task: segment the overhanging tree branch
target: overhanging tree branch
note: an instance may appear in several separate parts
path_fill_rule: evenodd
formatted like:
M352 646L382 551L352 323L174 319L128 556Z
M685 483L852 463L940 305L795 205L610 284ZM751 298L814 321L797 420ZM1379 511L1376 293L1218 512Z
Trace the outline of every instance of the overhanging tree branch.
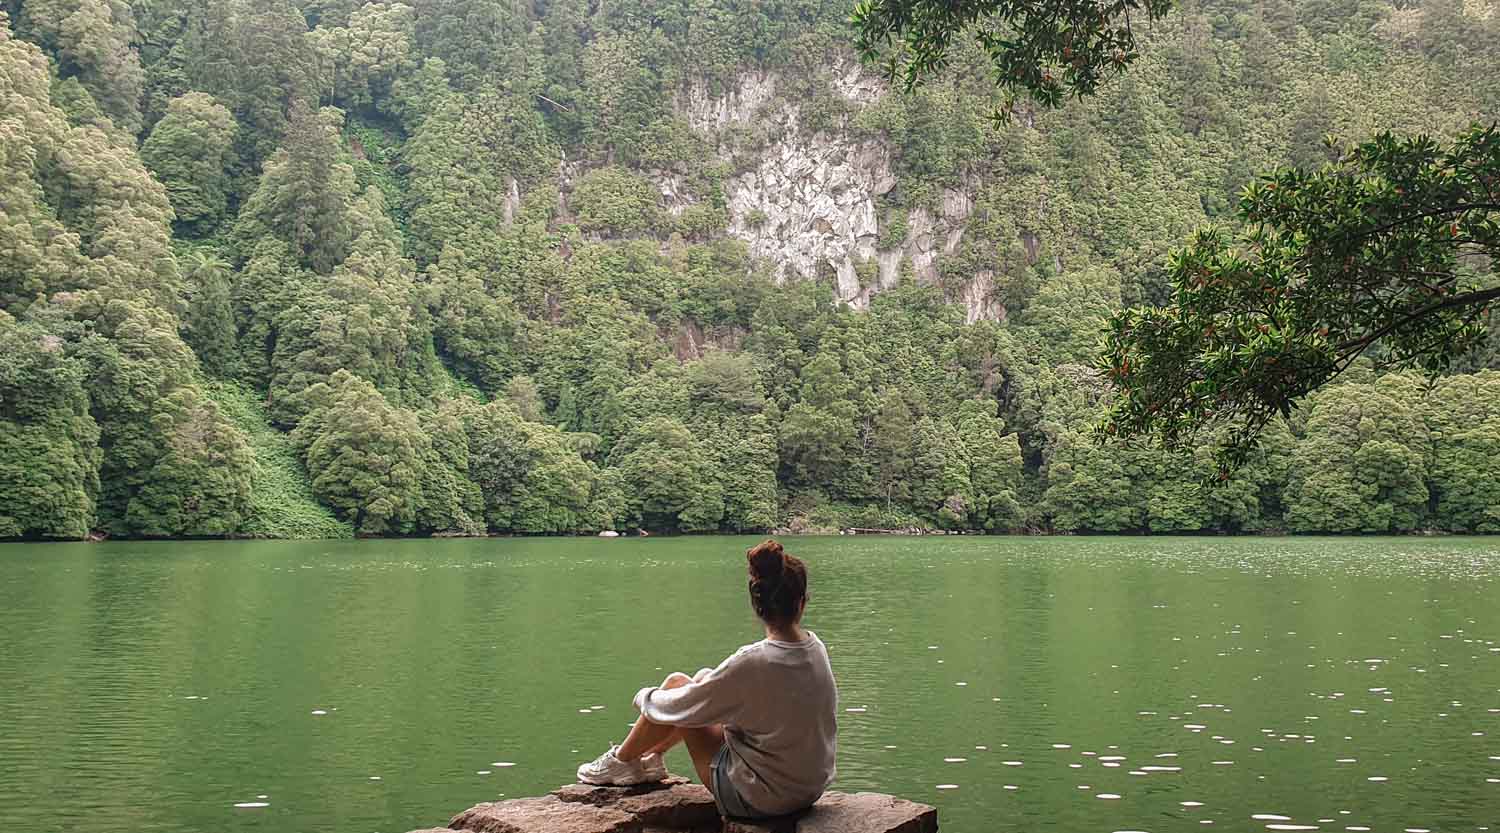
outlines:
M1374 228L1355 233L1351 233L1340 239L1347 240L1375 236L1405 225L1424 219L1441 216L1467 213L1473 211L1500 211L1500 203L1468 203L1446 206L1406 216Z
M1170 444L1181 444L1209 426L1229 422L1228 439L1219 445L1221 466L1232 468L1245 459L1266 423L1349 368L1364 352L1380 344L1380 362L1396 368L1418 366L1436 375L1489 333L1481 312L1500 302L1500 287L1476 274L1482 284L1463 286L1471 271L1500 259L1500 206L1491 195L1500 177L1500 134L1495 126L1474 125L1449 142L1385 133L1347 149L1337 162L1314 171L1281 170L1250 185L1241 201L1239 217L1245 225L1233 240L1222 230L1204 230L1169 258L1174 304L1125 311L1114 317L1101 361L1118 395L1104 428L1113 435L1151 434ZM1488 257L1470 261L1469 252Z
M1500 287L1455 296L1423 307L1407 315L1360 338L1340 343L1335 349L1341 353L1351 351L1357 352L1367 348L1376 341L1421 319L1444 310L1485 304L1500 299Z

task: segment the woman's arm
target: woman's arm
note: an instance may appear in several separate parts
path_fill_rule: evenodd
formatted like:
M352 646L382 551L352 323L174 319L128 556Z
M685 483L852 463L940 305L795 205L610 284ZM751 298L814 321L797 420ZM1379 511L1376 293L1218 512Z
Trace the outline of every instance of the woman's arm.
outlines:
M742 649L722 662L717 668L695 675L693 682L676 688L645 687L634 697L634 706L650 721L661 724L691 728L708 726L731 722L746 701L751 680L747 651Z

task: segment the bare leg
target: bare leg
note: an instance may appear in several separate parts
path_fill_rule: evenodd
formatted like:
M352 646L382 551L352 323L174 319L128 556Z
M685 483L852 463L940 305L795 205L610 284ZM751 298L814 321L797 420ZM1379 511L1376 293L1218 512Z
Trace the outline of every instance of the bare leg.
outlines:
M707 727L682 730L682 735L701 783L712 790L712 781L711 776L712 762L724 744L724 731L722 726Z
M697 728L668 727L653 723L641 716L625 742L615 755L624 760L627 747L640 731L642 743L654 738L660 738L639 754L653 752L663 754L678 743L685 743L701 784L711 787L712 762L724 744L724 730L721 725ZM671 674L662 684L662 688L675 688L696 681L700 681L712 671L704 667L691 678L681 673Z
M624 742L621 743L615 754L618 759L624 761L633 761L650 752L663 753L682 740L682 730L672 726L654 723L642 715L636 721ZM667 689L676 688L692 682L693 678L679 672L674 672L665 679L660 687Z
M654 754L660 756L664 755L671 749L676 747L683 740L681 730L674 727L673 733L655 746L647 750L644 754L649 755Z
M672 748L683 741L683 730L675 727L673 733L642 754L651 754L664 755ZM662 688L675 688L684 684L683 675L674 673L663 683ZM713 670L704 667L690 678L694 682L699 682Z
M643 714L636 720L624 741L612 750L614 760L628 764L638 761L647 753L663 754L678 743L685 742L697 773L703 784L711 788L712 762L724 744L724 726L713 726L697 728L676 727L651 721ZM612 766L609 762L610 754L606 753L599 760L579 768L579 779L585 783L612 783L608 780L590 780L606 777ZM660 689L675 689L701 680L711 673L711 669L702 669L692 677L674 671L662 682Z

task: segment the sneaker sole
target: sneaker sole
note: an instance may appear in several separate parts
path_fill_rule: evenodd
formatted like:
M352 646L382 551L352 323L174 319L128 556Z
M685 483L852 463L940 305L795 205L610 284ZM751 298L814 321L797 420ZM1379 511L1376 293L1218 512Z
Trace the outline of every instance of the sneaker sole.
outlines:
M613 786L622 787L635 786L646 783L650 783L662 780L657 778L648 777L638 780L614 780L592 779L578 772L578 782L593 786Z

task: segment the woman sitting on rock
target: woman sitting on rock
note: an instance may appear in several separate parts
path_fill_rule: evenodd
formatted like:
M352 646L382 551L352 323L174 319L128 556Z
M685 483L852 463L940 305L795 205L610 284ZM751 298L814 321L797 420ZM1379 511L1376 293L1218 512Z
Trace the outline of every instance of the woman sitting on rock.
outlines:
M769 540L747 551L750 604L762 623L767 638L739 649L714 669L703 669L693 676L673 672L659 686L640 689L633 702L641 714L624 742L577 770L580 782L599 785L630 785L666 779L663 755L678 742L685 743L701 782L710 789L724 817L755 818L793 813L811 806L823 793L835 774L837 690L825 646L817 636L799 625L807 602L807 573L803 561L785 553L780 543Z

